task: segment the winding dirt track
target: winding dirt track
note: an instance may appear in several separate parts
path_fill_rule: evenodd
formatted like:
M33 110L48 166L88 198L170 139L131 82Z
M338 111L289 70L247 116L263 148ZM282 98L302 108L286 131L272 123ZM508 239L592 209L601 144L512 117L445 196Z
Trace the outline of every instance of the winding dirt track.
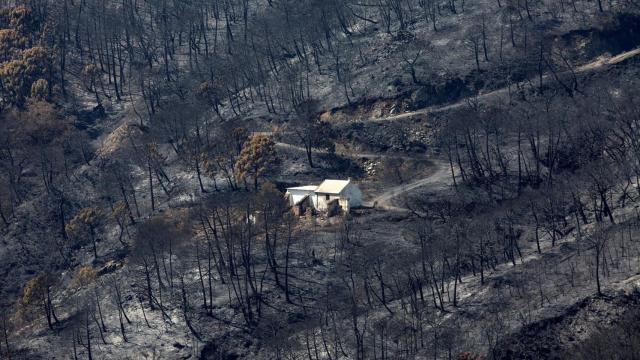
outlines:
M392 187L386 190L371 200L371 206L393 210L404 210L404 209L392 204L391 200L422 187L428 186L433 190L443 190L447 188L452 184L452 180L449 166L445 161L439 160L433 160L432 170L427 177L421 178L412 182Z
M396 154L377 154L373 153L353 152L343 151L337 150L333 153L344 157L357 158L373 159L386 158L395 159L414 160L418 158L414 156ZM285 149L302 152L304 153L306 151L303 147L287 143L280 142L276 142L276 146L280 148ZM324 150L316 149L312 149L312 154L329 154L329 152Z
M365 120L365 122L383 122L403 119L426 114L435 113L456 109L465 106L471 98L464 98L454 103L442 106L433 106L410 112ZM631 58L640 55L640 48L639 48L608 57L600 57L596 60L578 67L574 69L574 74L580 74L595 71L605 66L614 65ZM510 87L505 87L478 95L473 98L474 101L485 101L496 98L502 95L509 93ZM548 81L553 77L549 74L542 76L543 82ZM565 75L570 73L568 70L559 75ZM512 86L511 90L515 89Z

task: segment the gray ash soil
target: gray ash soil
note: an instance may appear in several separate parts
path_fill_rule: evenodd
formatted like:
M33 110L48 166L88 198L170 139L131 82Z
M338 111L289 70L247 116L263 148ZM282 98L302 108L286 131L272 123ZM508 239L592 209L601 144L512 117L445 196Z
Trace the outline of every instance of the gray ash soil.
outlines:
M560 315L539 321L529 325L503 339L492 355L496 359L558 359L583 358L589 354L597 353L598 343L608 344L607 358L625 358L633 353L619 349L611 348L611 345L623 345L631 346L640 339L640 327L638 323L640 319L640 293L635 289L630 292L619 291L601 296L590 296L569 307ZM626 337L617 333L625 333ZM633 354L637 357L637 350Z

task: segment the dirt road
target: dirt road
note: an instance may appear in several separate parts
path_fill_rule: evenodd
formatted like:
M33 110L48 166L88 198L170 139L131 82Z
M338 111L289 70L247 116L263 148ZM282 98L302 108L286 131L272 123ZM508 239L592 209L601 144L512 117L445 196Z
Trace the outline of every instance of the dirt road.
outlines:
M449 187L452 183L450 168L447 162L438 159L436 160L432 160L433 164L430 173L425 177L406 184L403 184L389 188L372 199L368 205L378 208L382 208L392 210L404 209L398 206L392 204L392 200L402 196L419 188L428 186L433 190L444 190Z
M355 158L376 159L383 158L398 159L411 160L415 160L419 158L415 156L396 154L371 153L355 152L337 150L333 153L341 156ZM287 143L280 142L276 142L276 146L279 148L302 152L307 152L303 147ZM329 154L329 152L325 150L317 149L312 149L312 154Z
M434 106L400 114L365 120L363 122L382 122L398 120L409 118L416 116L452 110L467 105L470 98L464 98L454 103L441 106ZM596 60L573 69L575 74L585 73L597 70L605 66L614 65L633 57L640 55L640 48L639 48L608 57L600 57ZM485 101L497 98L514 90L514 86L510 87L506 87L478 95L473 98L474 101ZM552 75L547 74L543 76L543 82L552 79ZM529 79L533 82L535 80Z

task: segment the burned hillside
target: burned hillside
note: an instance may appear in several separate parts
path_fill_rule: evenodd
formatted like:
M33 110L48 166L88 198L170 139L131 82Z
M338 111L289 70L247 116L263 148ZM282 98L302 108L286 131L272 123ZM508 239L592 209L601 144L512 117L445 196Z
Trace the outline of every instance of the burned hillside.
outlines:
M640 9L635 1L565 0L190 0L0 0L0 343L0 359L388 359L637 358L640 247Z

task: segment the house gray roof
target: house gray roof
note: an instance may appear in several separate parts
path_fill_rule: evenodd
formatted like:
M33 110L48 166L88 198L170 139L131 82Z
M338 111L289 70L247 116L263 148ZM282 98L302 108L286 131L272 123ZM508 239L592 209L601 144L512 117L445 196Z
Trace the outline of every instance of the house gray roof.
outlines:
M327 179L322 182L315 190L316 193L329 194L340 194L350 182L350 180L337 180Z

